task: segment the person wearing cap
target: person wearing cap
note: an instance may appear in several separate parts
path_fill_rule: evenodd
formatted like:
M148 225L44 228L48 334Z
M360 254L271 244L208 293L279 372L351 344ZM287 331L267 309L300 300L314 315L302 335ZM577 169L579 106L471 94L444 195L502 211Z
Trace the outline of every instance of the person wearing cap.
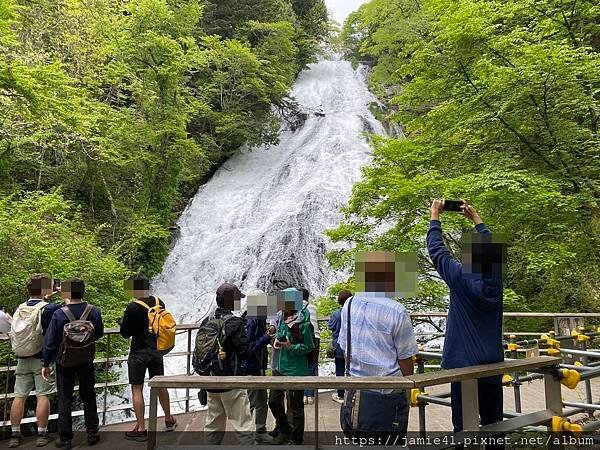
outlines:
M250 402L246 389L235 389L227 390L207 389L207 398L208 408L205 423L206 443L211 446L220 445L224 437L227 421L229 421L241 445L255 445L255 426L250 409ZM249 355L249 347L245 319L233 315L232 310L241 310L241 298L246 297L235 284L224 283L217 289L216 296L217 309L209 320L216 319L224 320L224 332L225 338L222 344L225 355L222 376L245 375L244 364Z

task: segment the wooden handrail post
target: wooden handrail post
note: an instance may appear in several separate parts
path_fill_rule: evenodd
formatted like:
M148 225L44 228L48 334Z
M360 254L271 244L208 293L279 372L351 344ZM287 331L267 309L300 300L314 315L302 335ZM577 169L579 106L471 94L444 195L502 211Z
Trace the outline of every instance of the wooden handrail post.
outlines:
M425 438L426 436L426 403L420 400L418 405L419 415L419 425L420 437ZM417 361L417 373L421 374L425 373L425 368L424 359L418 356ZM422 387L418 389L420 393L424 393L426 391Z
M187 374L190 375L191 373L192 345L192 341L191 337L192 335L192 331L190 328L187 332ZM189 388L186 388L186 403L185 409L186 413L189 412L190 400L189 396L190 392Z
M315 450L319 450L319 423L318 425L319 417L319 403L318 394L318 390L315 386L315 398L314 402L315 408Z
M147 450L155 450L156 446L157 434L157 418L158 396L158 389L154 387L151 387L150 392L150 401L149 422L148 431Z
M463 430L467 432L479 431L479 413L478 390L478 379L469 379L461 381L462 420L463 418Z

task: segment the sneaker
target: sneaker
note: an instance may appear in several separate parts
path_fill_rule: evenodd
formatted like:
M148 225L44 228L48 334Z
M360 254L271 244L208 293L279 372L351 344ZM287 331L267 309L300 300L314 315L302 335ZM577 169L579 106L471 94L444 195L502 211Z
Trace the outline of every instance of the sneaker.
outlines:
M125 439L139 442L143 442L147 441L148 435L147 430L139 431L137 424L136 427L132 430L125 433Z
M304 405L308 404L308 398L309 397L305 396L304 395L303 400Z
M203 405L201 404L198 409L198 411L207 411L208 409L208 405Z
M268 445L272 444L274 439L265 431L266 432L256 433L255 438L255 443L258 445Z
M95 431L87 431L87 442L89 446L94 445L100 440L100 436L98 432L98 431L93 430Z
M49 443L51 439L49 437L47 433L40 434L39 433L36 439L36 445L37 447L41 447L45 446Z
M60 438L55 440L55 445L58 449L59 448L66 450L70 450L72 447L72 441L70 440L64 440Z
M12 435L10 439L9 438L8 447L11 448L15 448L19 446L21 442L21 435Z
M174 431L177 426L177 421L175 417L171 415L170 417L170 421L165 418L165 424L166 430L167 432L171 432Z
M340 404L344 404L344 399L339 397L338 394L332 394L331 397L333 401Z
M305 404L312 405L314 404L314 397L309 397L311 396L307 397L307 403Z
M280 432L272 441L272 445L286 445L290 443L292 438L292 434L291 432L287 433Z

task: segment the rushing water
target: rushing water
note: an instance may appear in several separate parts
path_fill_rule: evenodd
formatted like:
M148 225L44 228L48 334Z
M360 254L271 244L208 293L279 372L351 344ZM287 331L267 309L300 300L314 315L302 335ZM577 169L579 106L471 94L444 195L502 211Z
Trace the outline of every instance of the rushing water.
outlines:
M324 234L325 229L336 227L343 218L340 210L347 202L353 185L361 178L361 169L371 161L370 148L364 132L385 133L383 126L370 114L369 105L378 100L368 91L365 67L354 71L347 61L328 60L312 65L301 74L295 84L292 95L309 118L297 127L283 127L277 146L248 149L229 159L197 193L178 221L180 233L164 265L163 271L153 282L153 292L162 298L180 323L197 323L215 307L215 290L224 281L234 282L243 290L260 288L266 291L291 286L304 286L315 296L324 294L328 286L341 276L329 270L324 254L332 246ZM185 358L165 358L166 374L183 374L186 366ZM183 335L178 339L177 351L185 350L186 340ZM111 404L128 402L127 393L125 398L112 398ZM111 421L123 421L122 414L111 415ZM170 392L176 398L182 398L186 392ZM181 405L174 405L175 411L182 409Z
M323 231L337 225L343 219L339 209L348 201L353 184L361 178L361 168L370 162L370 147L363 132L384 133L383 126L370 114L369 105L377 99L368 91L364 69L353 70L348 61L326 60L313 65L299 76L292 93L302 110L310 114L305 123L294 131L283 128L278 145L245 150L228 160L198 192L179 220L180 235L165 263L162 274L153 282L154 290L165 302L181 323L195 323L214 307L214 291L223 280L235 283L243 290L257 287L266 290L289 286L305 286L315 295L323 294L336 277L328 268L325 257L330 244Z

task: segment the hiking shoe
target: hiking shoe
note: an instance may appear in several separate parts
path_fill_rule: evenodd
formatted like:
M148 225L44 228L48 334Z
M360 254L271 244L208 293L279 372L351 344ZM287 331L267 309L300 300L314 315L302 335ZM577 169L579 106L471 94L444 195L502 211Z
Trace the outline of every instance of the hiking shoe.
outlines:
M137 424L136 427L132 430L125 433L125 439L134 441L143 442L147 441L147 439L148 435L147 430L139 431Z
M70 450L72 447L72 441L70 440L64 440L59 438L55 440L55 445L58 449L59 448L66 450Z
M170 420L167 420L165 417L165 424L166 430L167 432L171 432L174 431L177 426L177 421L174 416L170 415Z
M98 432L99 431L87 431L87 441L88 445L95 445L99 440L100 442L100 436Z
M344 399L339 397L338 394L332 394L331 397L333 401L340 404L344 404Z
M10 448L15 448L19 446L21 442L21 435L14 435L9 439L8 446Z
M42 433L44 434L38 434L37 438L36 439L36 446L38 447L42 447L47 445L51 440L47 433Z
M290 443L292 438L292 434L291 432L287 433L280 432L272 441L272 445L286 445Z
M256 433L255 438L255 443L259 445L268 445L273 444L273 437L271 436L265 431L266 432Z

